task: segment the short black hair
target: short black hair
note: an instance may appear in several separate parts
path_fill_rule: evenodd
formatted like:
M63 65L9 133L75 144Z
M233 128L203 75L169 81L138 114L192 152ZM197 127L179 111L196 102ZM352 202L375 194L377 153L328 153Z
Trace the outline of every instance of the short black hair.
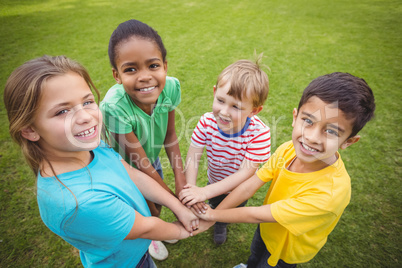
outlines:
M165 63L167 52L161 38L157 32L153 28L142 22L137 20L132 19L122 23L115 29L110 38L109 43L108 51L110 63L113 68L117 70L116 61L116 47L122 42L132 37L136 37L144 39L149 40L156 43L162 55L162 58Z
M299 103L298 110L314 95L326 103L337 103L339 108L345 115L347 119L354 119L354 122L351 137L356 135L374 115L375 107L375 102L373 92L364 79L352 75L348 73L336 72L321 76L313 80L306 88L303 93Z

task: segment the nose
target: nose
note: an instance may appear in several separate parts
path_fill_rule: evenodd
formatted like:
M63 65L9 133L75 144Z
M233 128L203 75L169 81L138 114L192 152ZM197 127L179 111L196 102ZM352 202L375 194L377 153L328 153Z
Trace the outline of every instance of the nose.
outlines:
M228 106L226 105L222 105L220 111L221 114L225 116L228 116L229 114L228 110L229 110Z
M319 127L318 127L312 126L314 127L308 127L304 128L303 138L307 141L311 143L320 144L322 143L321 136L321 131Z
M142 82L146 82L150 80L151 80L152 77L149 71L150 70L141 70L139 73L138 79L140 79L138 80Z
M92 121L93 117L88 109L83 109L85 108L81 107L77 109L74 115L75 119L75 122L78 124L84 124L88 123Z

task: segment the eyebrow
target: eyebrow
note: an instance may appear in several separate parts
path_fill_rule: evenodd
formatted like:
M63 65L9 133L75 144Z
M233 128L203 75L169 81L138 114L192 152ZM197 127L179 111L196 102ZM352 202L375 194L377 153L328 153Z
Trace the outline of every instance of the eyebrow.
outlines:
M345 131L344 129L334 124L328 124L328 126L337 130L340 132L344 133ZM318 120L314 115L306 112L302 111L302 115L303 114L311 118L316 121Z
M138 63L134 62L125 62L127 63L123 63L120 68L128 67L130 66L134 66ZM153 62L156 61L162 62L162 60L161 59L156 57L157 58L151 58L145 61L147 63Z
M52 110L57 109L61 107L67 106L71 103L69 102L62 102L64 103L59 103L53 106L50 110ZM92 92L87 94L81 99L84 100L92 96L94 97L93 93Z
M311 118L317 121L318 119L312 114L308 113L304 111L302 111L302 114Z

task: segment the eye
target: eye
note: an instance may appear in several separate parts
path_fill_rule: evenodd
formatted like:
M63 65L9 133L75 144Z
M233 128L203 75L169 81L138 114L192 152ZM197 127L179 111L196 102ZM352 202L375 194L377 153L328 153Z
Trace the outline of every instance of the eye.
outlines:
M150 69L155 69L159 67L160 67L160 65L155 63L156 64L151 64L150 67Z
M237 110L241 110L241 108L239 106L235 105L232 107Z
M87 100L89 101L85 101L83 105L83 106L87 106L92 104L95 102L92 100Z
M130 72L134 72L137 70L135 68L131 67L129 68L127 68L122 71L125 73Z
M339 137L339 133L336 131L332 129L327 129L326 132L331 135L335 135L335 136Z
M311 125L313 124L313 121L311 119L307 118L302 118L302 119L306 124Z
M68 112L68 109L62 109L64 110L57 111L55 115L58 116L62 115Z
M223 103L225 102L221 99L217 99L218 103Z

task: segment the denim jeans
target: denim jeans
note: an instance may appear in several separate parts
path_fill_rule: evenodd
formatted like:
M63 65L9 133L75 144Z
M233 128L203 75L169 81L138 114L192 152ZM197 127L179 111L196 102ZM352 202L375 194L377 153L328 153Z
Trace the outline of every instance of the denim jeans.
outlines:
M157 158L153 164L152 165L154 168L158 173L162 179L162 180L164 179L163 172L160 161L159 157L157 157Z
M260 225L258 225L253 238L252 243L250 247L251 254L247 262L247 267L250 268L271 268L274 266L271 266L267 263L268 259L271 255L266 248L265 244L262 239L261 237L260 230ZM289 264L283 261L284 260L279 260L276 266L273 267L278 268L292 268L296 267L296 264Z
M142 258L138 264L137 264L136 268L155 268L157 267L153 260L148 251L147 251Z

